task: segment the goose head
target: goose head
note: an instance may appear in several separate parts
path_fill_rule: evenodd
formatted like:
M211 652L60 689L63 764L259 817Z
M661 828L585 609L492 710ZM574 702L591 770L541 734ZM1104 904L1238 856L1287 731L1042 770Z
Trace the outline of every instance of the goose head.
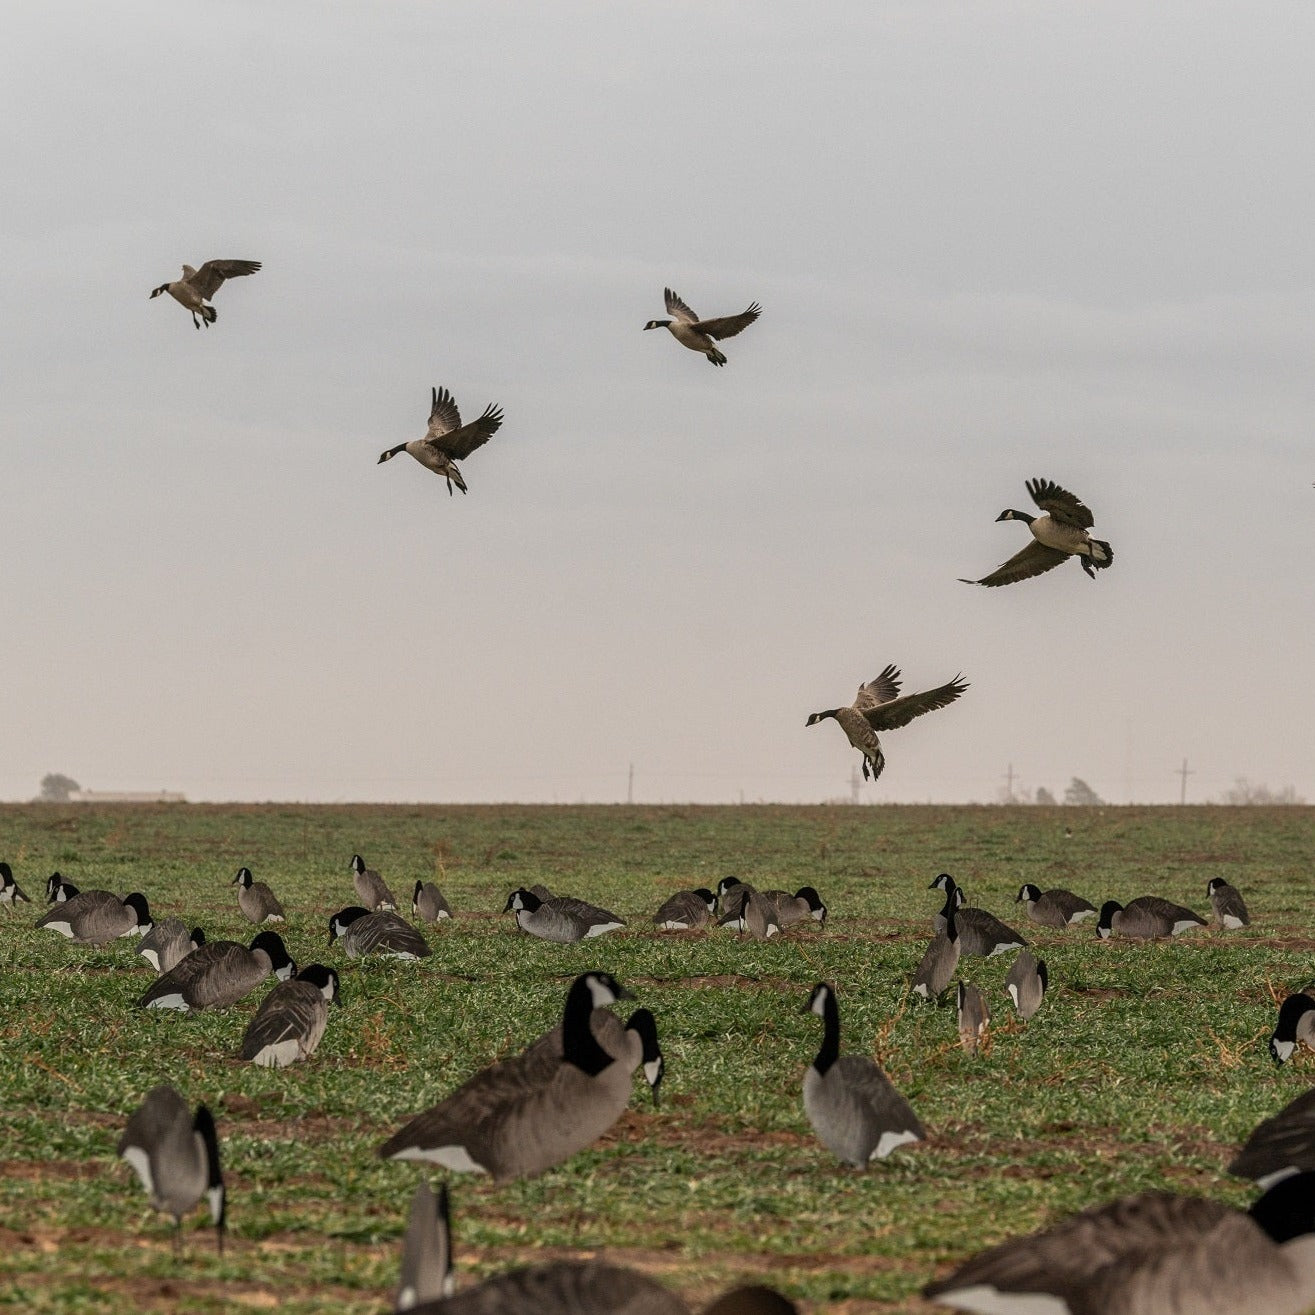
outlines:
M1003 521L1014 520L1022 521L1030 525L1035 518L1015 509L1004 509L997 518L997 522Z
M645 331L664 327L668 327L674 322L668 319L659 320L655 319L646 323L644 327Z

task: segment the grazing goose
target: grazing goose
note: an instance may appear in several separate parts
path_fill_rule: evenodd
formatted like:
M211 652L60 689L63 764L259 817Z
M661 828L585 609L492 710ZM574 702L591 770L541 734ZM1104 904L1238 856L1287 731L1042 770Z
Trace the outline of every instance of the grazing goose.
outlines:
M958 966L961 952L957 926L957 913L951 905L945 929L935 934L925 951L913 978L911 989L913 993L929 1001L938 999L948 987Z
M714 340L722 340L737 335L755 321L761 313L762 307L755 301L744 312L731 316L702 321L672 289L668 288L664 290L666 310L675 318L666 320L651 320L643 327L647 330L666 327L681 345L704 354L714 366L724 366L728 359L716 346Z
M1269 1051L1274 1062L1281 1065L1289 1060L1298 1044L1304 1045L1308 1050L1315 1051L1315 999L1302 991L1287 996L1280 1007L1275 1029L1269 1043Z
M1112 900L1102 904L1097 930L1100 937L1106 939L1115 934L1131 938L1149 939L1176 936L1192 929L1206 925L1206 921L1190 910L1159 897L1147 896L1133 899L1126 907Z
M137 1002L138 1007L187 1011L227 1007L244 998L272 973L282 981L297 971L280 936L273 931L262 931L255 936L249 947L230 941L210 941L195 950L158 978Z
M502 912L514 911L518 926L529 934L559 943L568 943L605 934L626 925L617 916L583 901L567 897L542 896L533 889L520 888L510 894Z
M543 902L552 904L582 918L590 928L596 929L589 932L591 936L622 928L626 925L623 919L606 909L581 899L568 896L557 896L548 888L540 883L530 887L530 892Z
M428 469L445 477L450 497L455 484L465 495L467 487L455 461L464 459L484 444L501 426L503 415L499 406L491 403L475 421L463 426L457 404L448 389L432 389L432 402L428 430L425 437L402 444L384 451L378 459L380 464L403 452L407 452Z
M204 303L211 300L226 279L251 275L261 270L261 261L226 259L206 261L198 270L183 264L181 279L161 285L150 292L150 300L166 292L191 312L195 329L200 329L203 322L207 327L217 319L217 313L213 307Z
M240 910L247 919L256 924L285 921L283 906L267 884L253 881L251 870L244 866L239 869L232 883L239 887L238 896Z
M429 923L451 918L451 908L435 883L417 880L413 892L412 908L413 916Z
M1088 532L1095 522L1092 513L1077 497L1050 480L1032 479L1026 481L1027 491L1043 514L1037 517L1009 508L997 516L997 521L1017 520L1027 523L1034 540L987 576L976 580L962 579L966 583L974 583L990 587L1005 585L1044 573L1072 556L1078 557L1085 572L1094 579L1096 569L1106 569L1114 560L1109 542L1092 538Z
M1038 925L1056 928L1061 928L1081 922L1084 918L1097 916L1097 910L1092 904L1073 893L1063 889L1055 888L1042 893L1036 885L1028 883L1021 886L1015 902L1024 904L1027 916Z
M54 931L78 943L100 946L120 937L145 934L153 926L146 897L137 891L121 900L109 891L89 890L75 895L65 902L58 903L37 921L36 927Z
M779 927L784 928L811 918L820 923L825 922L828 911L816 889L810 886L803 886L792 895L783 890L769 890L761 893L773 908Z
M1216 1201L1149 1191L1080 1212L1041 1232L1007 1241L969 1259L949 1276L926 1287L923 1295L943 1306L991 1315L1240 1315L1245 1311L1272 1315L1304 1315L1315 1301L1315 1173L1283 1179L1243 1213Z
M11 866L6 862L0 862L0 905L15 906L20 902L28 903L32 902L19 886L13 876Z
M80 892L77 886L63 878L57 870L48 879L46 884L47 904L66 903Z
M385 911L397 911L398 901L377 871L367 868L361 855L357 854L352 857L350 868L353 874L353 883L355 892L362 905L370 912Z
M885 761L877 733L902 728L918 716L947 706L959 698L969 686L960 676L937 688L902 697L899 693L901 679L899 669L889 664L876 678L860 686L852 706L811 713L805 724L810 726L828 718L836 720L853 746L863 755L862 768L864 779L876 780L880 776Z
M330 945L341 938L347 956L354 958L374 954L405 960L417 960L431 955L431 948L421 933L397 914L389 911L371 912L358 906L351 906L341 910L329 919Z
M1048 973L1045 961L1038 961L1030 950L1023 950L1012 966L1005 983L1007 993L1010 997L1018 1014L1025 1021L1031 1018L1040 1007L1048 986Z
M189 931L183 921L175 916L158 923L143 937L137 953L146 960L157 973L166 973L193 951L206 943L204 932L199 926Z
M947 883L938 887L946 891L946 901L937 920L944 921L951 907L955 910L961 945L962 954L984 957L992 957L1024 946L1028 943L1020 934L983 909L965 906L966 896L948 874L942 874L933 885L943 882Z
M1255 1181L1264 1191L1293 1174L1315 1170L1315 1089L1309 1089L1298 1096L1276 1114L1265 1120L1256 1127L1228 1168L1229 1174Z
M339 977L334 969L316 963L305 966L293 979L278 983L265 998L246 1029L239 1057L262 1067L282 1068L310 1056L318 1046L327 1024L329 1004L339 1003Z
M644 1062L644 1044L638 1033L627 1029L624 1055L614 1056L600 1044L591 1027L593 1011L630 995L608 973L592 972L577 977L568 990L562 1021L562 1058L550 1060L548 1081L539 1080L515 1059L483 1069L436 1106L416 1116L378 1149L381 1158L431 1161L457 1172L487 1172L498 1182L533 1176L561 1163L608 1131L628 1106L634 1070Z
M957 988L957 1027L961 1046L969 1055L976 1056L989 1024L990 1018L989 1006L979 989L973 984L960 981Z
M136 1172L155 1210L174 1216L176 1248L181 1242L181 1219L205 1197L215 1229L218 1250L222 1253L226 1212L225 1191L214 1121L206 1105L199 1105L193 1117L184 1099L176 1089L167 1084L154 1087L129 1119L116 1151Z
M653 917L653 921L660 930L687 930L707 927L715 915L716 895L705 887L693 890L678 892L665 900Z
M1211 878L1207 884L1207 892L1214 915L1221 926L1226 929L1238 929L1249 926L1250 921L1248 912L1242 896L1236 888L1222 878Z
M717 897L718 911L720 915L718 925L727 925L739 917L744 903L755 888L737 877L729 876L721 879L718 884Z
M404 1239L398 1286L394 1301L394 1312L409 1311L422 1303L437 1302L452 1296L455 1290L455 1277L451 1269L449 1202L446 1184L442 1184L436 1198L427 1180L422 1179L413 1195L408 1224Z
M925 1131L905 1098L897 1091L879 1066L864 1055L839 1056L839 1013L834 986L818 982L802 1010L819 1015L824 1023L822 1044L803 1080L803 1101L806 1114L820 1141L843 1162L862 1169L870 1160L886 1158L898 1146L925 1138Z
M755 940L765 940L780 932L780 927L774 906L762 893L751 889L740 902L738 914L728 914L721 919L719 925L731 926Z

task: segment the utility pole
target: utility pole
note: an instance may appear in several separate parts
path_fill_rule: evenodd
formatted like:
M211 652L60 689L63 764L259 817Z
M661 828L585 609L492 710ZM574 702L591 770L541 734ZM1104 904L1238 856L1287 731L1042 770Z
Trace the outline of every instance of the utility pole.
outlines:
M1181 780L1180 797L1180 806L1185 805L1186 799L1186 795L1187 775L1195 774L1194 770L1189 770L1187 763L1188 759L1184 758L1180 769L1174 773L1180 776Z
M850 784L851 804L857 806L860 802L860 788L861 780L858 768L852 765L851 770Z
M1011 803L1015 802L1013 788L1013 782L1016 775L1010 762L1005 778L1007 783L1006 796L1006 802Z
M634 767L632 762L629 766L627 798L627 804L632 805L634 801L633 793L634 775Z

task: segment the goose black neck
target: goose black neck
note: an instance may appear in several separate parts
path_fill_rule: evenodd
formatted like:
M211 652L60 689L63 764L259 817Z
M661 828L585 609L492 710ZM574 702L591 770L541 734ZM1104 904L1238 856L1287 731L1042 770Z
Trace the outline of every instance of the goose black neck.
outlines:
M593 1034L590 1021L593 1010L593 997L587 980L582 976L572 984L567 996L563 1016L563 1059L590 1076L597 1076L614 1061L612 1056L602 1048Z
M839 1018L838 1005L833 991L827 990L823 1004L823 1040L812 1065L820 1075L825 1075L839 1057Z

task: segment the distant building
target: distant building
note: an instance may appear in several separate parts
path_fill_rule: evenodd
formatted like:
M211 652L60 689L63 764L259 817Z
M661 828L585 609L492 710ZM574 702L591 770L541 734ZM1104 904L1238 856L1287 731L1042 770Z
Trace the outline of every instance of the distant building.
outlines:
M111 791L75 790L68 793L67 802L100 804L187 803L185 795L177 792L161 791Z

